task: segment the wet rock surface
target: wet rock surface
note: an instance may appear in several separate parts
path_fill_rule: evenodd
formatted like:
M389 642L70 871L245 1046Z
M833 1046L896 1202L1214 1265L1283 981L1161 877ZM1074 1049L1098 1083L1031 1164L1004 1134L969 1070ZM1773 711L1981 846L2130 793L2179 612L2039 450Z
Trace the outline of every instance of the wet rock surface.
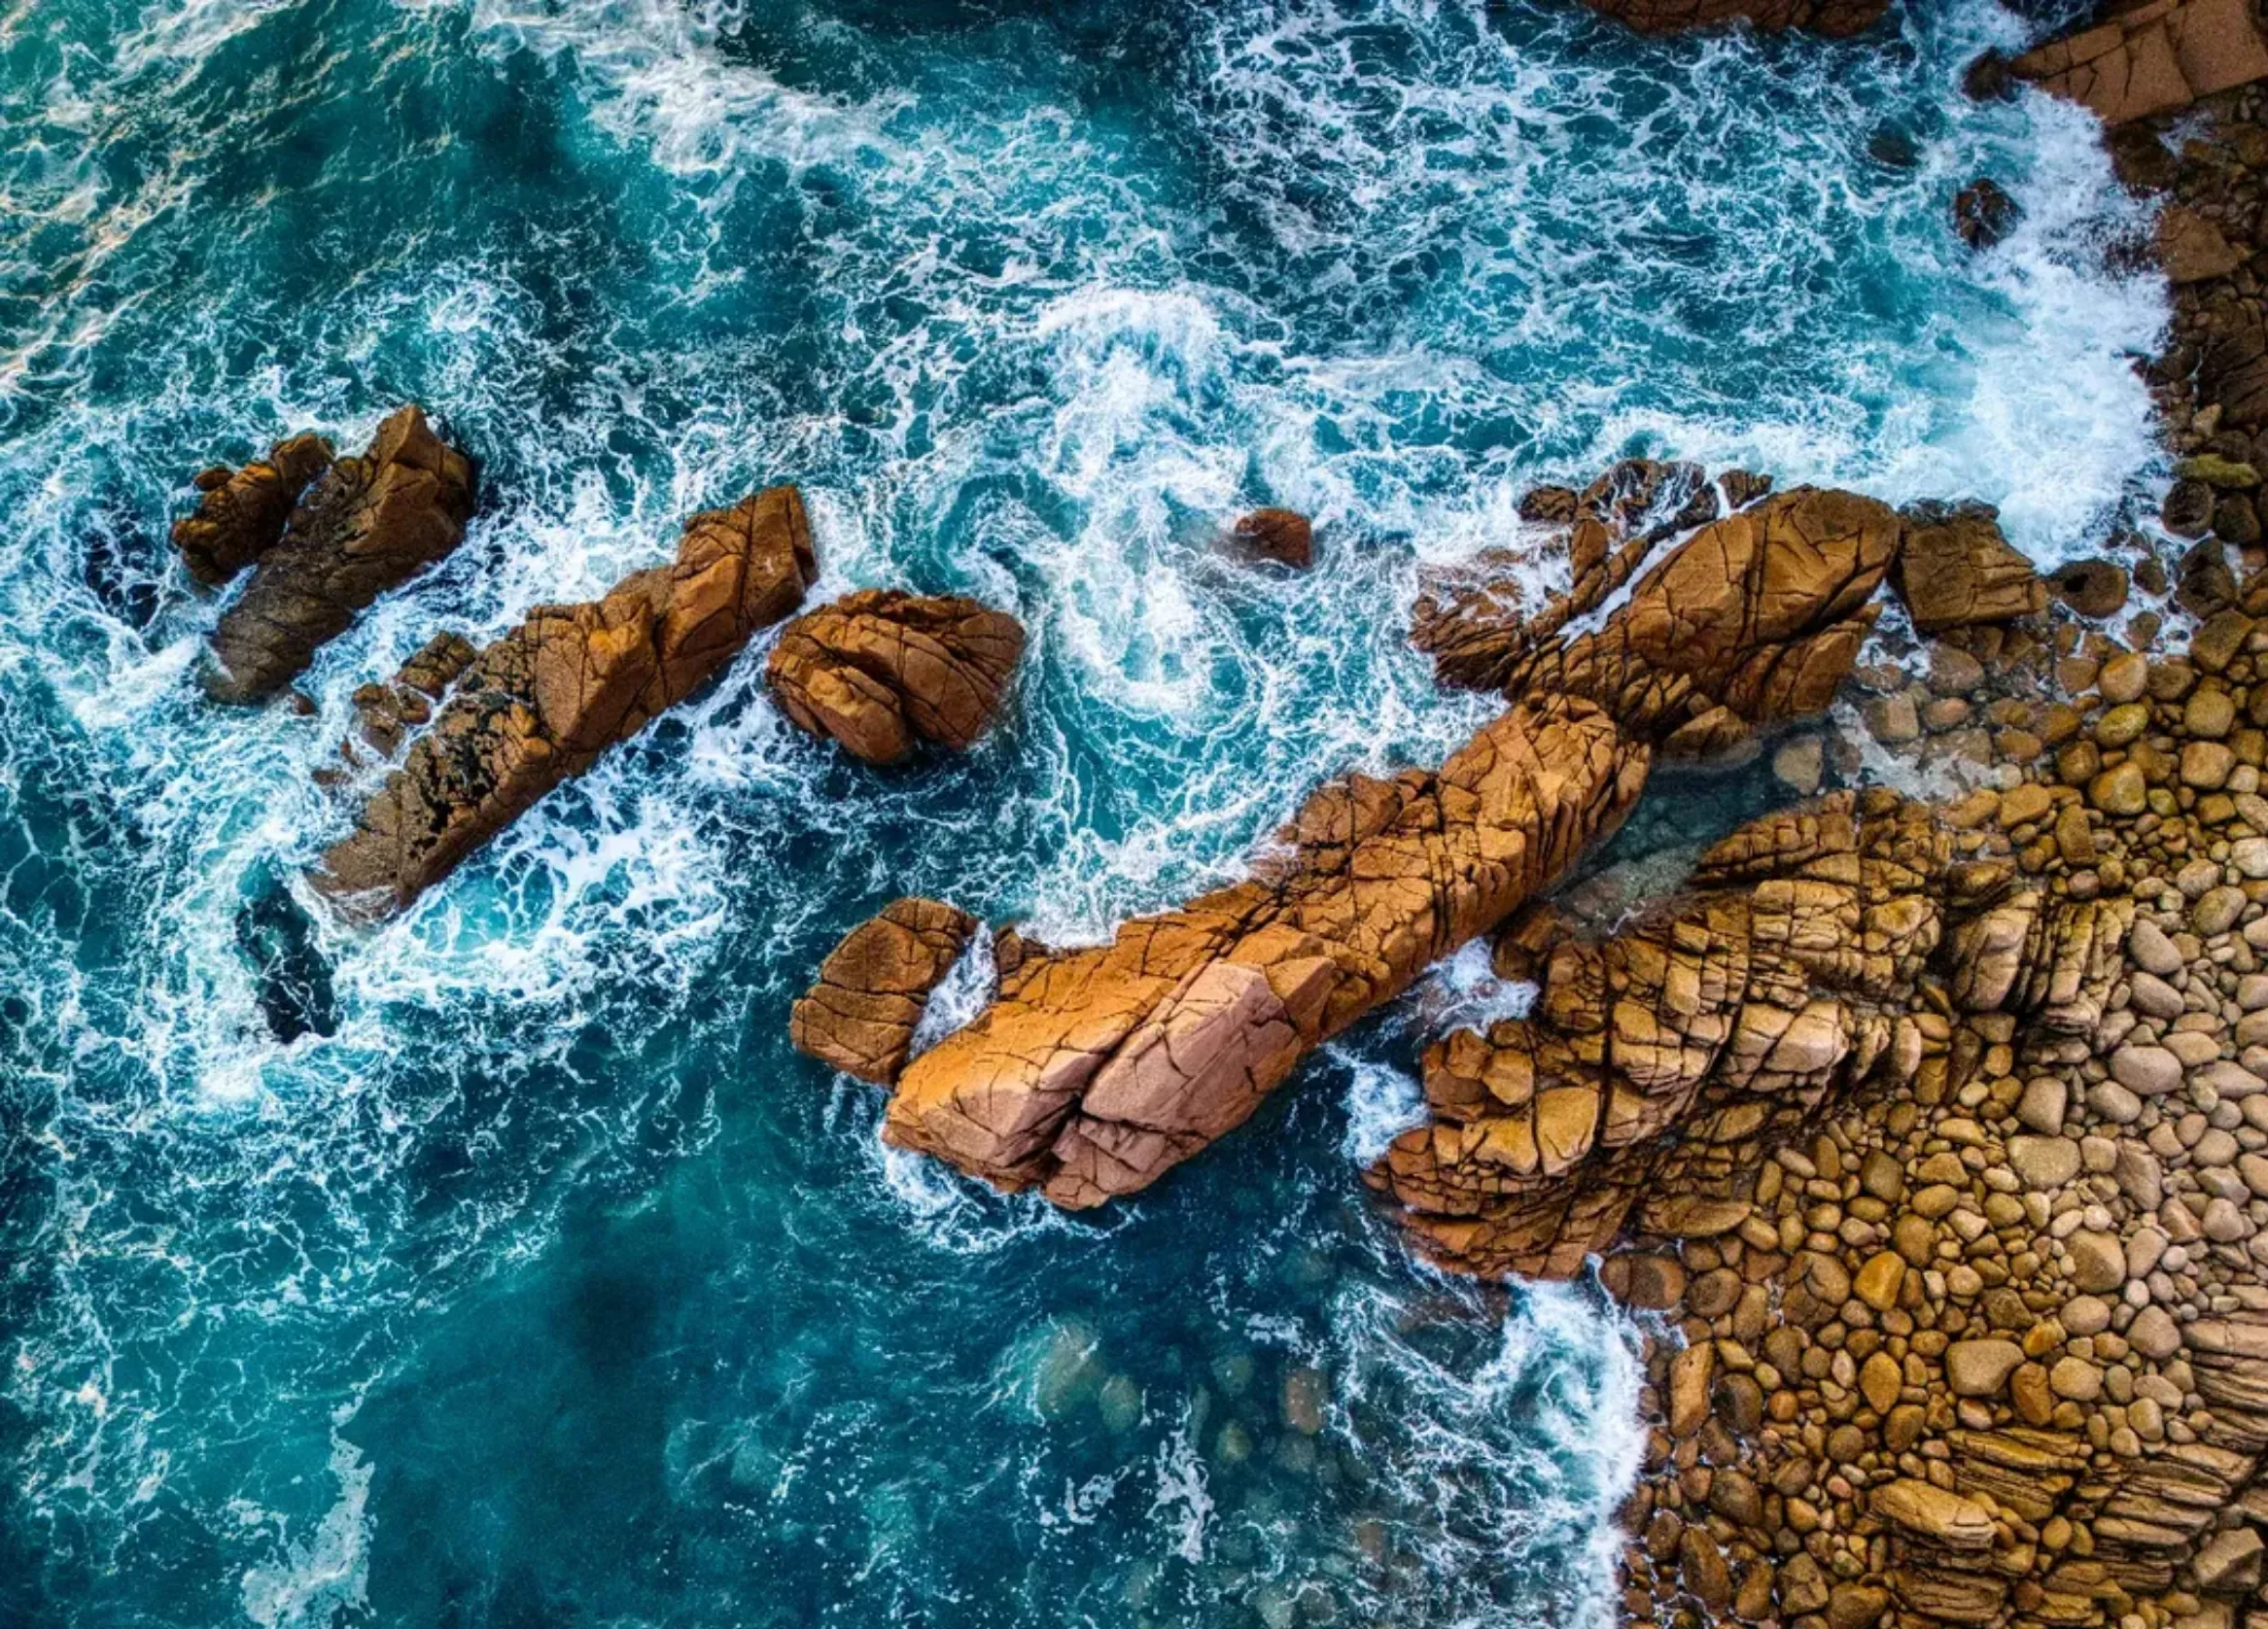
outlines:
M994 719L1024 647L1025 633L1012 616L961 596L917 596L893 590L863 590L846 596L791 622L772 650L766 675L774 695L791 721L812 734L834 740L868 764L890 764L910 757L922 742L959 751L974 744Z
M929 995L962 953L979 925L974 918L951 905L917 897L900 898L846 935L821 965L815 985L791 1009L789 1028L791 1043L808 1055L855 1077L886 1086L895 1082L906 1061Z
M2111 125L2184 110L2199 100L2268 76L2268 52L2248 0L2148 0L2113 12L2105 19L2030 51L2010 64L2012 74L2091 108Z
M1232 528L1228 538L1234 552L1247 559L1272 561L1297 570L1307 570L1313 562L1312 525L1308 517L1296 511L1278 507L1263 507L1241 516Z
M314 881L328 893L373 915L404 907L559 783L585 771L607 748L631 737L727 665L755 632L792 613L817 572L801 499L793 487L774 487L725 508L688 518L675 563L632 573L599 601L539 607L464 668L432 724L363 808L355 832L330 849Z
M216 667L205 676L204 690L215 701L249 704L274 696L305 670L319 647L345 631L375 599L444 557L460 543L473 503L472 469L467 457L440 441L418 407L407 405L383 422L366 453L332 463L302 495L280 537L262 551L244 594L224 612L210 641ZM197 544L220 563L221 533Z
M1568 870L1588 844L1621 823L1657 749L1699 753L1765 722L1823 707L1849 667L1898 541L1897 518L1881 503L1803 488L1722 518L1716 489L1681 468L1628 468L1585 496L1591 512L1633 530L1667 506L1670 517L1624 548L1628 572L1686 520L1704 525L1665 551L1598 628L1571 634L1565 607L1512 629L1501 669L1517 703L1437 771L1335 782L1313 795L1246 882L1123 926L1111 945L1028 961L980 1018L913 1062L890 1107L884 1136L1011 1189L1037 1188L1056 1203L1080 1209L1139 1189L1242 1122L1308 1051L1405 988L1431 962L1485 931Z
M235 469L220 465L200 472L193 483L201 495L196 510L174 523L170 538L192 578L209 587L221 586L260 560L281 537L287 523L305 490L333 461L332 445L321 436L306 433L275 443L266 456Z

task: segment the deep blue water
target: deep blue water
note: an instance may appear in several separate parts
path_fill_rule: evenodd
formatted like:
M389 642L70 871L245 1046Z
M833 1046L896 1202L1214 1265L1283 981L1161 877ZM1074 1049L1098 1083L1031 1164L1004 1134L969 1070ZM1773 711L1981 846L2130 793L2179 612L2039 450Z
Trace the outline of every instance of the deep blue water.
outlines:
M2150 346L2162 297L2099 271L2103 238L2129 221L2080 116L2040 100L1977 109L1955 88L1967 57L2015 25L1984 4L1925 5L1866 41L1636 41L1559 5L1158 0L1073 4L13 0L0 8L0 1622L65 1625L1585 1624L1609 1615L1612 1509L1636 1467L1629 1332L1585 1289L1484 1293L1415 1268L1359 1193L1357 1161L1407 1109L1420 1023L1393 1014L1305 1069L1251 1127L1097 1225L994 1197L877 1147L878 1099L785 1048L785 1011L835 936L896 892L925 890L1069 943L1219 876L1324 773L1438 759L1486 710L1436 692L1401 635L1419 569L1512 540L1518 493L1647 450L1912 496L1985 496L2041 559L2084 549L2151 451L2129 354ZM1008 723L965 759L876 776L782 728L757 657L538 812L399 923L365 933L319 922L338 1033L276 1043L237 938L245 899L317 851L346 817L308 779L348 728L347 695L446 625L490 638L535 602L581 598L665 554L679 515L781 478L804 484L827 581L972 591L1017 609L1034 636ZM309 680L321 716L213 711L188 682L214 616L162 543L196 468L309 427L357 444L401 399L421 400L482 461L485 494L467 547L325 651ZM1265 501L1316 514L1323 558L1304 579L1238 571L1204 546L1222 518ZM1945 228L1951 191L1990 169L2030 212L2011 245L1971 258ZM1285 1387L1325 1400L1319 1434L1286 1425Z

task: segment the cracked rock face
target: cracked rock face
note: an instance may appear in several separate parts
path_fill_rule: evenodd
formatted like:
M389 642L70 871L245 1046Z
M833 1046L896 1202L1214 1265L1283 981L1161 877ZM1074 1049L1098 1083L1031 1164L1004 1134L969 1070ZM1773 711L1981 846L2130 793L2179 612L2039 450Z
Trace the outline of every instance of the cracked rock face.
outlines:
M309 664L318 648L351 627L356 616L378 597L447 555L460 542L474 501L471 461L438 439L420 409L411 404L383 421L366 453L332 463L301 497L280 537L262 552L243 596L224 613L210 641L217 667L205 676L204 690L213 700L238 704L262 701L287 687Z
M1948 1026L1919 994L1929 972L1964 1013L2012 1013L2060 1032L2088 1032L2101 1018L2131 912L2122 902L2047 900L2012 887L2013 868L2001 859L1971 857L1927 808L1883 789L1752 822L1704 854L1687 895L1598 944L1563 937L1548 951L1536 1013L1479 1033L1462 1028L1427 1050L1422 1068L1430 1124L1400 1136L1367 1179L1397 1203L1424 1252L1443 1265L1485 1275L1572 1276L1642 1209L1647 1230L1692 1237L1729 1230L1747 1216L1746 1186L1761 1161L1862 1088L1905 1089L1927 1068L1943 1073Z
M234 470L220 465L202 471L193 482L202 495L196 509L174 524L170 537L192 577L207 587L219 587L261 559L278 541L304 490L333 462L332 444L319 435L304 433L275 443L266 456Z
M1997 512L1987 505L1969 503L1957 505L1915 504L1906 514L1907 527L1893 584L1919 633L1931 635L1958 628L2008 622L2045 610L2048 591L2027 557L2006 542L1997 524Z
M1633 532L1594 496L1588 491L1569 542L1574 589L1530 619L1483 590L1453 601L1420 602L1413 640L1434 655L1444 683L1530 694L1553 690L1593 699L1674 757L1712 757L1745 740L1755 726L1814 713L1828 705L1878 612L1872 597L1900 549L1901 522L1886 504L1848 493L1799 487L1711 522L1661 556L1603 621L1596 616L1647 563L1677 518Z
M325 891L377 913L404 907L555 786L587 769L611 745L628 739L728 664L756 631L792 613L816 572L806 518L796 489L783 486L688 519L675 564L635 572L595 603L535 607L518 627L482 650L459 677L432 725L364 808L355 832L329 849L315 880Z
M1429 963L1490 926L1570 864L1588 841L1617 824L1641 786L1648 756L1591 704L1556 697L1510 710L1433 775L1413 771L1387 781L1355 776L1317 791L1250 879L1170 912L1127 922L1109 946L1028 958L980 1019L915 1060L902 1077L883 1133L893 1144L934 1154L1008 1189L1039 1188L1054 1202L1080 1209L1136 1190L1243 1121L1307 1051L1401 990Z
M1024 646L1024 631L1013 617L968 598L916 596L893 590L864 590L848 595L797 619L783 633L769 659L767 678L784 711L801 729L834 741L867 763L887 765L909 757L922 741L959 751L973 744L993 722Z
M1606 601L1667 535L1718 511L1717 494L1687 466L1623 467L1578 501L1591 518L1645 532L1623 547L1619 578L1602 544L1570 602L1551 607L1531 624L1491 625L1515 705L1434 773L1409 771L1388 781L1356 776L1316 792L1248 881L1122 927L1110 946L1028 959L984 1014L905 1069L883 1134L1009 1189L1037 1188L1055 1203L1081 1209L1137 1190L1242 1122L1309 1049L1402 990L1431 962L1491 928L1569 869L1588 844L1615 829L1638 794L1657 742L1677 750L1736 739L1755 724L1825 706L1872 619L1871 597L1898 547L1898 518L1873 501L1803 489L1712 522L1667 553L1612 607ZM1579 629L1574 617L1597 609L1596 628Z
M847 934L821 965L817 983L790 1010L790 1040L797 1049L843 1072L885 1086L894 1083L905 1064L929 995L965 949L978 924L974 917L948 904L920 897L899 898Z

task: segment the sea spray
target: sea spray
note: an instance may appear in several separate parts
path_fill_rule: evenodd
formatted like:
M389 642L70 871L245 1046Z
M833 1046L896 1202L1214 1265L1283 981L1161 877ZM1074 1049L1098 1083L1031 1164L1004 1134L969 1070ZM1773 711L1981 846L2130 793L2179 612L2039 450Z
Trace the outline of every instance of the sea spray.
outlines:
M879 1092L835 1082L785 1046L785 1010L839 935L899 893L930 894L1065 947L1227 877L1325 775L1439 762L1497 704L1440 692L1402 636L1421 570L1523 542L1518 495L1639 450L1910 496L1988 498L2038 559L2092 550L2103 505L2154 456L2129 362L2164 321L2157 290L2103 272L2099 249L2133 221L2084 125L2047 101L1965 102L1960 68L2013 24L1992 7L1912 8L1885 38L1634 40L1570 7L1306 2L1022 9L681 6L665 1L109 7L60 0L0 24L0 1186L13 1476L0 1525L0 1615L54 1622L436 1621L491 1601L619 1621L1236 1621L1318 1592L1343 1615L1578 1621L1604 1613L1634 1392L1618 1319L1586 1294L1486 1296L1414 1266L1353 1179L1412 1102L1425 1025L1394 1014L1341 1039L1235 1136L1099 1227L878 1148ZM804 486L829 592L859 585L973 592L1018 610L1034 641L1007 718L966 757L877 774L779 724L754 652L383 929L312 919L336 1028L278 1041L236 930L248 879L296 874L346 819L313 780L354 726L350 696L445 626L476 641L667 557L682 515L782 478ZM307 428L355 444L406 399L481 455L485 500L463 548L326 648L305 679L315 715L205 710L191 683L220 602L193 592L163 542L195 470ZM993 1402L1001 1356L1064 1319L1092 1328L1104 1376L1057 1420ZM1316 518L1317 564L1304 575L1239 568L1212 546L1234 512L1269 501ZM1946 228L1952 188L1989 170L2028 211L2008 244L1971 257ZM1330 1375L1321 1431L1286 1422L1291 1368ZM1099 1399L1112 1380L1142 1411L1114 1433Z

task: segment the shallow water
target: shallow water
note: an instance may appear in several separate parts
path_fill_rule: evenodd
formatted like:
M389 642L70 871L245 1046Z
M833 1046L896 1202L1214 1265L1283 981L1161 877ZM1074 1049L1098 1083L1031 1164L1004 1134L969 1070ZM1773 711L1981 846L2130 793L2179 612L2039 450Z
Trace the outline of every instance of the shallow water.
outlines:
M1584 1288L1485 1295L1416 1268L1361 1196L1355 1169L1410 1112L1419 1018L1515 999L1465 969L1314 1060L1250 1128L1097 1226L980 1193L875 1143L879 1099L787 1051L784 1013L836 935L894 893L919 889L1071 943L1223 874L1323 773L1437 759L1487 711L1438 692L1401 638L1418 569L1508 540L1524 487L1647 450L1908 496L1983 496L2042 562L2087 550L2152 452L2130 356L2151 346L2163 296L2100 270L2103 242L2133 224L2078 114L2038 99L1980 109L1958 96L1962 64L2015 25L1988 6L1935 7L1867 41L1646 41L1537 4L996 4L17 0L0 12L0 1619L81 1625L1604 1621L1614 1549L1603 1523L1635 1469L1631 1334ZM783 729L751 657L381 931L317 926L338 1029L279 1044L238 940L246 899L312 855L345 818L308 780L347 729L349 693L447 625L480 638L663 556L680 515L779 478L804 484L830 592L869 583L969 591L1016 608L1034 636L1007 726L962 760L875 776ZM162 544L195 469L307 427L350 443L414 398L481 459L485 496L467 547L322 654L315 719L211 711L188 683L213 617ZM1230 567L1206 547L1223 517L1271 501L1318 517L1321 564L1297 580ZM1945 229L1950 192L1989 169L2029 211L2010 245L1971 258Z

